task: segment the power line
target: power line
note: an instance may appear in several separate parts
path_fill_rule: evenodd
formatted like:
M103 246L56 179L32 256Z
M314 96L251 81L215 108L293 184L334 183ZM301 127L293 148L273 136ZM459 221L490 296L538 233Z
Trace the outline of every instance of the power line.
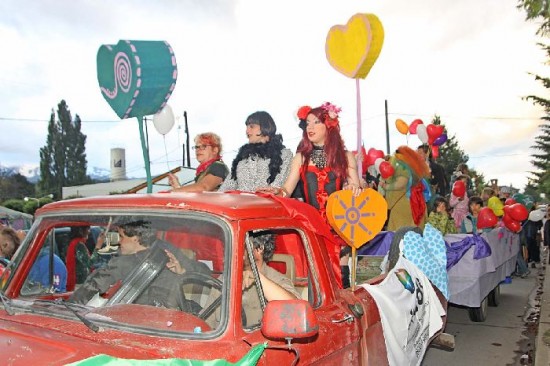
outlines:
M9 121L30 122L45 122L47 123L51 120L47 119L42 119L22 118L4 117L0 117L0 121ZM81 123L113 123L120 122L120 120L81 120Z

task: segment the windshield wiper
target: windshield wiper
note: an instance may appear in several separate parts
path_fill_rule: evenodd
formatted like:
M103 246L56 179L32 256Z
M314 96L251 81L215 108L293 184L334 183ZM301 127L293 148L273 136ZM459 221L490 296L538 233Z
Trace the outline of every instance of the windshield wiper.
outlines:
M15 313L15 312L11 306L11 299L8 298L3 292L4 291L0 291L0 299L5 310L9 315L14 315Z
M103 330L104 329L100 327L82 315L70 304L61 299L60 298L58 302L59 302L66 308L70 311L87 327L94 332L98 332Z

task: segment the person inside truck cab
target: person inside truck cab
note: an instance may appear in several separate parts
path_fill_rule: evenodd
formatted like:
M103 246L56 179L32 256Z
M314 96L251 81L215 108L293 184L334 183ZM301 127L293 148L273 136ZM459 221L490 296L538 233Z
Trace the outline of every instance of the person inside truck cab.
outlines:
M253 248L253 256L263 291L264 296L267 301L280 300L301 299L300 295L294 286L291 279L268 265L273 256L275 249L275 240L274 235L270 233L261 232L259 233L251 233L250 236ZM259 297L257 292L256 283L248 257L245 255L244 261L242 305L243 307L243 325L248 326L259 324L263 314ZM183 275L184 271L174 254L167 252L169 259L167 266L172 272ZM218 308L206 321L214 328L216 324L220 321L220 312ZM214 291L210 293L210 299L215 299L219 294Z
M69 300L76 303L86 304L97 294L101 295L110 292L111 287L116 286L118 282L129 280L125 277L148 258L148 254L153 250L167 251L176 255L182 266L186 270L208 273L209 269L202 263L189 259L169 243L158 239L154 228L152 228L150 222L145 220L137 220L118 225L119 241L119 255L112 258L106 266L93 272L80 287L75 290ZM158 274L136 299L133 303L176 309L192 313L199 312L198 304L191 301L180 302L178 286L180 286L180 277L168 270L162 261Z

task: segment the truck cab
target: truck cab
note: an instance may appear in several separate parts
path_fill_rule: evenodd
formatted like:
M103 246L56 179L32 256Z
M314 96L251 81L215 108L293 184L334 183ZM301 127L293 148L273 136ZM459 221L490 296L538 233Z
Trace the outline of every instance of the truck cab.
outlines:
M0 347L3 356L11 365L33 363L66 364L101 354L134 359L160 359L173 358L202 360L225 359L230 362L237 362L255 346L267 342L267 347L258 361L258 365L315 364L383 365L388 363L379 313L372 297L362 287L355 290L339 288L330 264L327 248L330 244L320 216L307 205L297 201L243 193L181 193L177 194L121 195L77 199L51 203L38 211L35 222L13 259L0 277L3 308L0 312L0 333L6 341ZM56 240L56 230L75 226L92 226L104 231L105 248L89 255L95 260L88 277L72 291L63 290L63 252ZM276 249L266 265L281 274L296 289L296 299L268 301L262 288L259 274L264 270L255 265L252 237L265 234L273 236ZM143 252L125 253L122 228L133 223L145 226L154 236ZM174 256L186 271L182 274L169 270L170 256ZM254 284L246 287L242 284L244 271L252 271ZM257 304L253 311L250 303Z

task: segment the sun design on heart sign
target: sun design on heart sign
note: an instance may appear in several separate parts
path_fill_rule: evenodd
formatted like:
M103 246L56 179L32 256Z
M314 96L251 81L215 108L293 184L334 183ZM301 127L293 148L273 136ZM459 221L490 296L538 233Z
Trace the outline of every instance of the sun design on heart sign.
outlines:
M352 190L345 190L337 191L330 195L327 204L327 217L329 222L335 231L351 246L358 248L378 234L382 228L387 218L387 204L385 200L379 193L372 189L368 188L363 191L359 196L354 196Z

